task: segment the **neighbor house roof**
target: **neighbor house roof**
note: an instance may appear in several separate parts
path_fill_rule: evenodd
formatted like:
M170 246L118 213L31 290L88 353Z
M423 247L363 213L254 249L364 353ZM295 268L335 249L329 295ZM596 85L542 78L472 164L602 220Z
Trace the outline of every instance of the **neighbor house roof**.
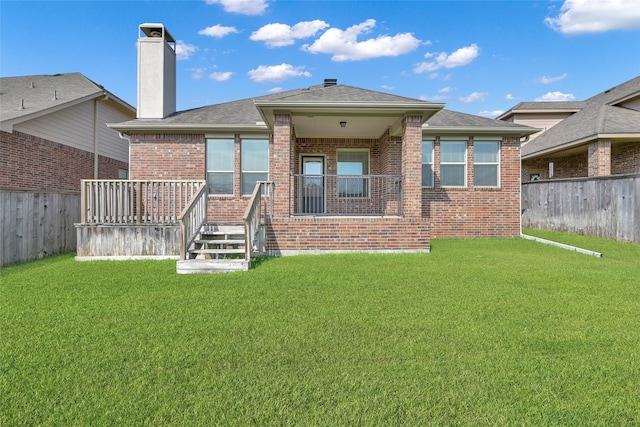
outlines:
M580 109L533 140L522 148L522 158L528 158L585 144L595 139L640 139L640 111L636 109L639 104L635 102L634 107L624 102L636 98L640 98L640 76L628 81L588 99L580 104L570 103L571 104L582 105Z
M135 112L134 108L80 73L66 73L68 74L37 75L0 78L0 126L3 131L12 132L14 125L29 120L93 99L106 96L130 111Z
M279 110L293 112L297 133L302 134L304 129L309 129L309 119L324 116L341 114L350 124L365 115L378 118L377 124L396 128L406 113L421 115L425 121L422 129L437 130L442 133L461 132L483 129L494 132L510 132L516 135L528 135L539 130L526 126L445 110L443 104L369 90L342 84L321 85L304 88L177 112L163 119L138 119L116 124L108 124L114 129L124 132L150 130L197 131L231 131L238 130L255 131L271 129L275 112ZM326 129L329 123L325 120L320 127ZM371 127L373 122L369 122L367 126ZM387 121L382 120L383 115Z
M520 102L512 108L496 118L498 120L506 120L516 114L521 113L555 112L559 112L574 113L580 111L587 104L583 101L556 101L552 102Z

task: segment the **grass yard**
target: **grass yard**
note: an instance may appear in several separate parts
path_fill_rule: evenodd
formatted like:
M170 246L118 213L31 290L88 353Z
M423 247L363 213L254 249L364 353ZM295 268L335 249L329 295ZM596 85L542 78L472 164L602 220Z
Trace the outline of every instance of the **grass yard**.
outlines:
M640 246L565 234L531 231L535 235L605 253L601 259L522 239L433 240L431 254L377 255L363 254L269 258L247 273L177 276L174 262L75 262L72 256L61 256L0 270L0 426L41 425L121 425L180 426L212 425L381 426L408 425L551 425L640 425Z

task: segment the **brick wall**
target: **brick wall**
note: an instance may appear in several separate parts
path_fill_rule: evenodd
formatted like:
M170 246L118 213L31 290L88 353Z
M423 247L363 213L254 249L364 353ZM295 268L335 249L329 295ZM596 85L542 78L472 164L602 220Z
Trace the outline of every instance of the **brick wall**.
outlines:
M588 176L606 176L611 175L611 140L598 140L589 144L588 151Z
M431 220L431 238L504 237L515 237L520 235L520 144L517 138L505 138L501 144L500 171L500 188L473 187L473 144L470 140L467 145L467 188L440 188L439 180L440 170L439 163L440 156L439 141L436 137L434 149L434 161L435 181L434 188L423 188L422 193L422 215Z
M135 180L197 180L206 179L206 145L204 135L200 134L132 134L131 138L130 151L130 179Z
M551 178L548 176L549 166L549 162L553 162L554 166L554 179L585 177L588 175L588 155L586 151L572 156L558 157L543 157L541 158L522 160L522 182L528 182L531 173L540 171L542 174L541 179Z
M611 173L614 174L621 174L640 173L640 141L632 142L612 145L611 154L612 152Z
M79 191L81 179L94 179L94 154L86 151L20 132L15 131L12 133L0 132L0 188ZM128 169L128 163L100 156L98 160L99 166L98 171L100 179L117 179L119 175L119 169Z
M274 255L300 252L329 251L430 251L429 225L427 220L409 220L402 218L332 218L295 217L284 219L276 219L267 225L267 250Z

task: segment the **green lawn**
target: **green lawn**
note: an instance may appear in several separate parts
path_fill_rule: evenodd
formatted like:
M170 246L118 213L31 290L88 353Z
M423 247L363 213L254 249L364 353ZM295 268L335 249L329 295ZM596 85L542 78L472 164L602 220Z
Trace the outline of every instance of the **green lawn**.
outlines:
M186 425L294 425L298 426L397 425L551 425L640 425L640 246L563 234L531 231L536 235L604 253L601 259L522 239L463 240L433 240L431 254L306 256L266 259L250 272L215 275L176 275L174 262L75 262L72 256L61 256L0 270L0 426L39 425Z

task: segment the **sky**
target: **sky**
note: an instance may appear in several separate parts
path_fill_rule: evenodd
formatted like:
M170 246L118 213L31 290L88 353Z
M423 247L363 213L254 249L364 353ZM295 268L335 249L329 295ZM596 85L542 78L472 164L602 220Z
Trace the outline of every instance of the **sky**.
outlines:
M497 1L391 0L387 1L297 0L204 0L62 1L0 0L0 77L79 72L135 107L136 99L138 25L145 23L162 23L177 41L177 107L178 111L320 84L327 78L336 78L338 83L418 99L446 104L447 109L493 118L523 101L580 101L640 75L640 0L511 0Z

